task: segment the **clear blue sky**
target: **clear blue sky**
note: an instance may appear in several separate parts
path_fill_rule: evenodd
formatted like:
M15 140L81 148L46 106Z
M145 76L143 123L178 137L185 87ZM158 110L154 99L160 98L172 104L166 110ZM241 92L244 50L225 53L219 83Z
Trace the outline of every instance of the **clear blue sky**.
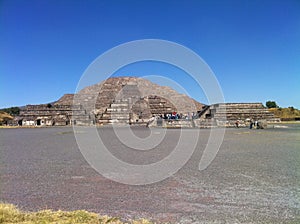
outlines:
M282 107L293 106L300 109L300 0L266 1L253 0L249 1L154 1L123 1L37 0L1 0L0 8L0 108L20 105L45 103L55 101L65 93L74 93L77 84L83 72L94 59L111 48L126 42L141 39L163 39L179 43L193 50L207 62L214 72L223 90L226 102L264 102L274 100ZM142 63L137 66L128 66L117 73L124 75L148 75L161 73L170 77L176 76L178 82L188 89L191 96L205 104L205 98L200 90L188 83L188 79L180 79L180 72L157 64Z

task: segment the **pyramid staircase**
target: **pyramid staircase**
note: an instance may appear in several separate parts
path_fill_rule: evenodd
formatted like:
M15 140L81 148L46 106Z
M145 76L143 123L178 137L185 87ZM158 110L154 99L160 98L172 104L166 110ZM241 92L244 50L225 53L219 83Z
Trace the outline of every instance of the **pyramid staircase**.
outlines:
M113 124L117 123L124 124L129 124L131 116L130 104L129 99L123 99L121 100L117 100L109 105L109 106L104 113L103 113L98 122L101 124Z
M122 86L122 88L119 92L114 94L114 98L101 116L99 120L97 121L101 124L128 124L131 122L133 113L132 110L132 105L133 105L141 98L141 94L136 84L134 83L126 83L128 84Z

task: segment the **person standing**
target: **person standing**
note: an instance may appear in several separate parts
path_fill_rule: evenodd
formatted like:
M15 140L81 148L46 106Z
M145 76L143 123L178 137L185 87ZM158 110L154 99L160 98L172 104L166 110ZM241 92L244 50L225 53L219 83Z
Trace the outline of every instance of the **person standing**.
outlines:
M250 121L250 129L252 129L254 124L254 122L252 118Z
M238 119L235 123L237 129L238 127L239 129L239 123Z

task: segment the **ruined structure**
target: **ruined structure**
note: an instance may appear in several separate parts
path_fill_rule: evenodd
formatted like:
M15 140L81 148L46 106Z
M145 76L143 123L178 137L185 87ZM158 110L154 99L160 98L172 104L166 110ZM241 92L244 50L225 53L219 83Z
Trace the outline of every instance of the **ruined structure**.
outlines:
M86 110L80 105L72 107L71 105L61 105L43 104L41 105L28 105L20 111L20 115L15 118L16 123L21 126L23 125L28 126L52 126L57 125L62 126L76 124L76 120L80 120L82 122L86 124L93 124L93 120L90 119L90 115L88 115Z
M240 126L245 126L249 124L251 120L254 121L259 121L263 120L271 122L278 121L278 118L275 118L273 113L271 113L268 109L264 107L262 103L224 103L220 104L215 104L208 106L204 107L202 111L199 112L196 121L195 125L201 127L222 126L226 127L235 126L238 120Z
M33 125L40 126L67 125L122 124L144 124L151 120L151 125L182 127L204 127L227 126L233 126L237 120L243 124L251 120L270 120L274 119L274 115L267 110L261 103L228 103L222 104L204 105L183 94L180 94L169 87L160 86L142 78L130 77L119 77L117 78L110 78L98 84L87 87L75 94L66 94L53 104L33 105L28 105L20 111L20 116L16 118L17 125ZM153 119L153 117L162 117L166 118L165 114L170 115L175 112L179 115L174 119Z
M110 78L98 84L84 88L76 94L66 94L53 104L37 105L28 105L21 111L20 116L16 118L19 125L35 125L39 126L46 125L50 126L55 125L69 125L73 124L80 125L101 124L124 123L141 123L146 122L152 117L175 112L185 114L192 112L196 112L202 109L203 105L187 96L179 93L169 87L160 86L142 78L130 77L121 77L117 78Z
M214 104L209 106L207 105L203 106L202 110L198 111L194 117L193 115L193 119L179 119L175 120L171 119L158 119L151 124L152 126L173 127L205 128L220 127L235 127L237 121L240 127L244 127L249 126L251 121L257 121L265 123L268 122L276 122L281 120L275 117L272 113L260 103L223 103L221 104Z

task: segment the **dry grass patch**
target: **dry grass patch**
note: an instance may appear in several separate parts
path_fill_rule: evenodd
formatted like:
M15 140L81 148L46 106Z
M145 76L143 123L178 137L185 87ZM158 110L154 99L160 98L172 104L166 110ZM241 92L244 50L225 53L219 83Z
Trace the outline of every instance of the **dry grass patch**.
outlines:
M14 117L9 114L5 112L1 111L0 112L0 125L1 125L6 122L13 119L13 118Z
M114 218L106 216L101 216L95 213L89 212L83 210L71 211L65 212L67 211L60 211L44 210L36 212L27 212L21 211L13 205L9 204L1 203L0 206L0 223L11 224L15 223L24 224L55 224L107 224L105 223L114 224L126 224L117 218ZM131 221L125 223L136 224L151 224L151 222L147 220L141 219L142 220Z
M290 108L270 108L269 111L273 113L276 117L280 117L282 119L295 119L297 116L299 119L300 115L300 110L297 109L292 107L288 107Z

